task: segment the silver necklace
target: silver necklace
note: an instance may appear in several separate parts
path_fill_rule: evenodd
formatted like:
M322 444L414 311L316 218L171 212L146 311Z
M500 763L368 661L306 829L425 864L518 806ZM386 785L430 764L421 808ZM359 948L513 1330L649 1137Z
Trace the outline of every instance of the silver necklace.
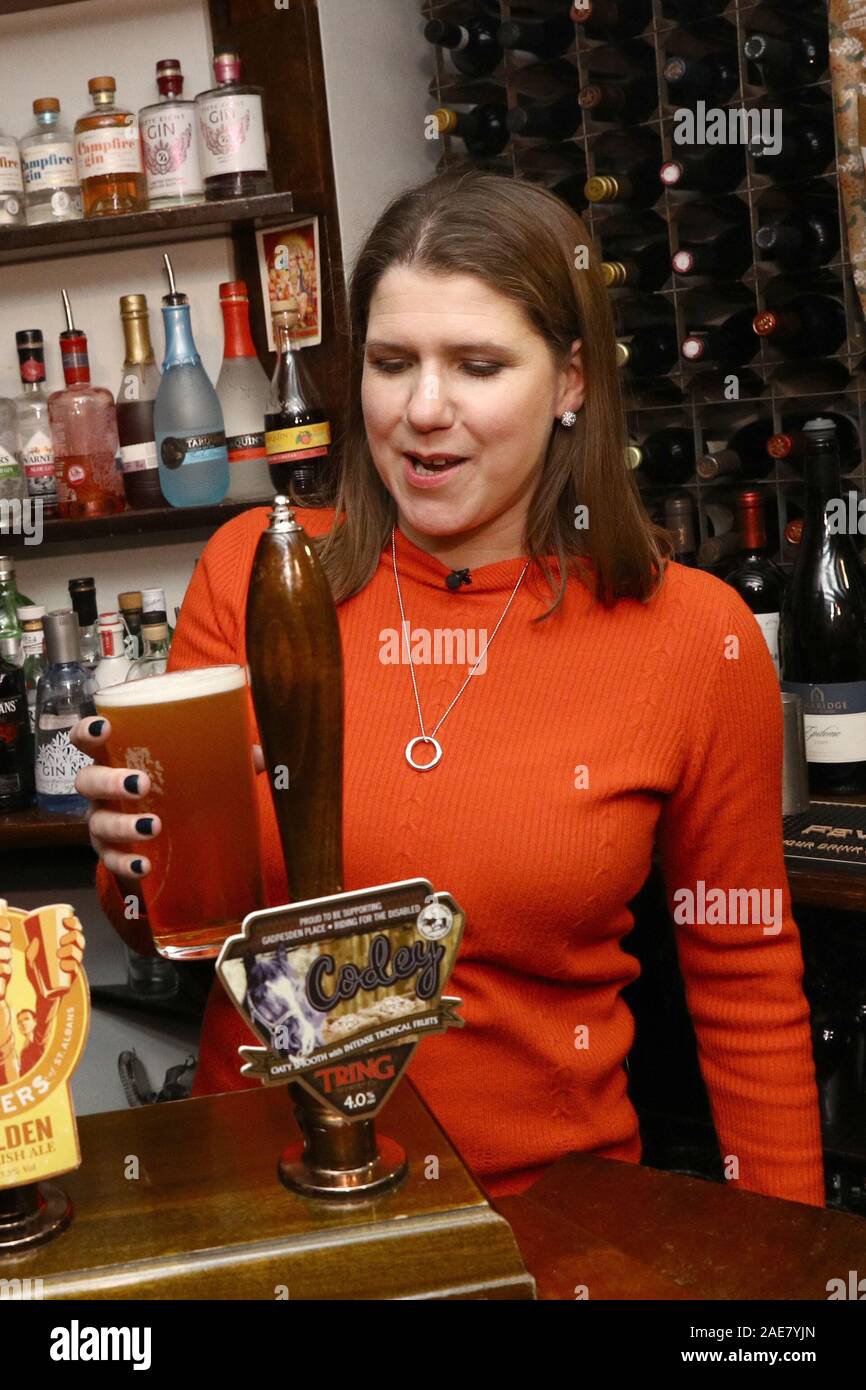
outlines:
M442 748L435 736L445 719L461 696L484 658L516 594L531 562L527 560L501 615L475 664L458 692L429 734L425 731L411 651L411 629L407 632L407 625L396 561L396 527L392 527L392 561L398 600L401 612L402 632L407 635L407 648L411 675L421 734L411 739L406 745L405 755L411 767L419 771L430 770L437 765L442 756ZM428 764L419 764L413 760L413 748L419 743L433 744L434 756Z

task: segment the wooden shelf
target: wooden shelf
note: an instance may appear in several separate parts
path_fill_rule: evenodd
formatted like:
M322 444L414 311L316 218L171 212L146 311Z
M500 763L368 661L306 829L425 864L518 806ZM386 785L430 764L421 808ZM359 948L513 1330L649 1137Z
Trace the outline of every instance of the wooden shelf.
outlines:
M44 521L42 542L38 547L28 546L23 537L0 530L0 541L4 550L25 558L38 551L41 555L47 545L69 541L96 541L145 535L180 535L185 532L212 531L239 514L254 507L271 505L273 498L271 494L258 501L229 501L210 506L178 508L168 506L152 509L130 509L113 515L77 518L53 518Z
M9 264L172 242L221 236L280 221L285 217L297 215L292 192L278 192L239 199L231 199L46 225L0 228L0 264Z
M19 849L36 849L63 846L89 846L89 837L86 814L50 814L35 806L23 811L0 814L0 845L4 851Z

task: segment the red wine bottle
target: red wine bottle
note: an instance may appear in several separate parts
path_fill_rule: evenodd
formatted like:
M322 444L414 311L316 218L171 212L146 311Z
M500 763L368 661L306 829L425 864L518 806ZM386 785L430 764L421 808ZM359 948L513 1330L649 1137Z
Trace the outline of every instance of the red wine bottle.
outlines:
M470 77L482 77L494 71L502 61L503 51L496 38L494 22L483 17L470 19L465 25L443 20L432 20L427 23L424 30L425 37L430 43L450 49L452 62L457 70Z
M750 489L739 493L736 500L737 514L736 530L739 535L742 552L734 566L723 575L724 581L734 588L752 611L762 631L778 676L780 670L779 651L779 634L781 606L785 580L783 574L770 558L764 509L764 497L759 490Z
M627 125L644 121L658 106L657 84L654 75L645 74L622 82L599 80L586 85L579 90L578 100L582 108L590 114L593 120Z
M722 193L734 191L745 177L746 169L743 145L707 145L703 146L677 146L675 158L662 164L658 176L664 186L673 191L699 191L709 193Z
M508 112L506 123L510 132L526 137L535 137L556 140L566 139L573 135L582 120L583 110L576 95L563 95L550 102L537 102L530 105L516 107Z
M682 484L694 475L695 451L692 431L681 427L667 427L650 434L638 447L640 458L639 466L642 473L651 484Z
M766 451L769 457L775 460L787 460L800 470L805 459L808 439L803 427L813 417L803 412L784 413L782 420L782 428L779 432L771 434L766 443ZM823 414L822 418L834 424L841 472L847 475L859 466L862 456L859 432L856 424L846 415L828 411Z
M680 245L672 259L672 268L679 275L685 277L703 276L715 278L728 278L739 279L752 264L752 245L749 224L741 221L718 232L710 239L695 241L680 236Z
M506 123L507 109L504 104L491 102L478 105L466 113L458 112L449 107L438 108L434 113L440 133L454 135L463 140L469 153L478 157L487 158L500 154L511 136Z
M817 294L801 294L786 300L784 306L774 310L764 309L754 316L754 331L790 358L816 357L833 354L846 339L847 329L844 307L839 301L829 296Z
M581 32L589 39L612 42L631 38L643 33L652 20L652 0L574 0L571 6L570 19L581 27Z
M759 341L753 330L754 311L752 307L744 307L736 310L719 323L690 332L682 343L681 354L689 363L698 364L708 361L737 365L748 363L757 353Z
M842 495L835 425L816 418L805 426L808 442L805 464L806 496L803 532L782 612L780 652L782 689L800 695L803 700L810 788L813 793L825 792L862 794L866 789L866 573L853 535L838 526L832 502Z
M675 562L690 567L695 567L697 563L697 546L692 501L687 495L679 494L665 498L664 505L664 525L673 535L673 558Z
M835 151L832 115L829 110L803 107L798 114L782 109L781 138L777 153L771 153L772 145L766 145L760 136L749 141L748 148L756 173L763 174L777 181L801 180L821 175L834 158Z
M497 39L502 48L530 53L541 59L554 58L562 54L573 44L575 35L573 23L567 12L535 22L529 21L511 21L498 25Z
M818 80L826 70L828 59L828 40L826 25L822 28L817 25L806 27L806 21L799 18L794 25L784 20L785 36L760 31L748 32L743 47L743 53L749 65L750 78L755 85L762 85L772 91L793 87L799 87ZM747 32L751 27L751 18L747 16Z
M663 324L638 328L631 334L617 339L617 363L634 379L646 379L666 373L677 361L679 347L675 327Z
M796 271L818 268L833 259L840 247L840 226L835 204L829 207L825 201L810 204L805 201L782 213L762 212L759 207L759 225L754 235L759 259L772 261L781 268Z
M739 427L724 443L708 436L705 441L706 451L697 461L696 470L699 477L705 480L720 478L727 480L733 477L763 479L773 470L774 462L767 452L767 444L773 433L773 419L768 416L759 418Z
M663 66L663 75L669 90L670 105L694 107L700 99L709 104L724 103L740 85L736 50L730 50L720 45L716 50L708 52L703 58L692 58L676 55L669 57Z
M660 193L657 178L658 158L661 146L656 134L645 127L638 127L632 130L604 132L596 141L593 151L596 174L587 181L584 192L591 203L612 202L624 202L636 207L646 207L658 200Z

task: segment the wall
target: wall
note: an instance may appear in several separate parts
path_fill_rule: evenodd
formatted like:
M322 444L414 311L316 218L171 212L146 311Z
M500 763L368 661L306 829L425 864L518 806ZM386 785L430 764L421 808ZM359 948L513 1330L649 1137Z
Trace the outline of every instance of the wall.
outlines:
M416 0L318 0L341 230L348 267L365 232L393 192L431 172L439 150L423 138L423 115L430 105L426 92L431 66ZM107 71L117 79L118 102L134 109L155 100L154 64L167 55L181 60L187 98L211 85L211 37L205 0L149 0L146 7L133 0L85 0L79 3L0 18L0 128L19 137L32 123L32 99L56 94L69 127L88 107L87 78ZM77 326L88 332L93 382L117 389L124 352L117 300L122 293L146 292L151 308L152 335L158 358L163 344L158 302L165 291L160 248L146 248L0 269L0 395L18 393L14 332L21 327L40 327L45 335L48 390L63 386L57 339L64 323L59 291L65 286L70 295ZM18 586L31 598L50 607L68 605L67 580L73 575L94 574L100 610L114 606L118 590L156 584L166 587L169 613L179 604L204 541L190 539L138 546L67 545L44 556L21 551ZM206 369L215 380L222 355L222 330L216 285L234 274L228 239L168 245L179 285L190 295L195 336Z

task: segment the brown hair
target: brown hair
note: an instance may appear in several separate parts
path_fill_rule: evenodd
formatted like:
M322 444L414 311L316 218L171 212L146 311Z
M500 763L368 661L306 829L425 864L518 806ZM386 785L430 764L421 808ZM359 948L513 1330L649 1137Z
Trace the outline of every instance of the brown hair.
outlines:
M363 244L352 275L349 296L350 368L344 430L336 448L335 525L316 545L337 603L362 589L373 577L397 516L396 505L376 471L368 445L361 404L361 382L370 302L380 278L391 266L407 266L436 274L472 274L522 308L533 328L545 339L558 366L570 361L572 340L581 337L587 396L572 429L553 426L542 473L528 511L523 549L537 561L554 597L543 617L549 616L562 601L568 572L582 578L605 606L626 595L646 601L656 591L672 548L669 533L649 520L623 456L627 436L611 308L597 254L582 220L561 200L541 186L476 169L439 175L398 195L385 210ZM581 504L588 508L589 527L576 529L574 509ZM588 269L575 269L576 247L588 249ZM556 557L559 575L552 576L545 555Z

